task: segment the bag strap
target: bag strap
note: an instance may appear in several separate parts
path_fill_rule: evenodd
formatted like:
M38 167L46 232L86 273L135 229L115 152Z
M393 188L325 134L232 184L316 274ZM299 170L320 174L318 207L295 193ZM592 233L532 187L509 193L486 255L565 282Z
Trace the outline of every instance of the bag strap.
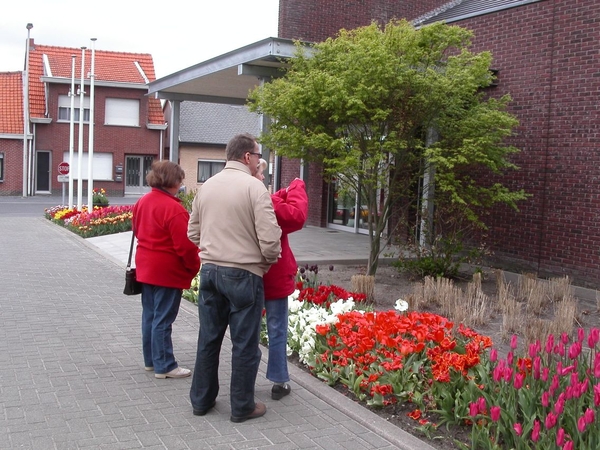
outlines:
M129 255L127 263L126 269L129 270L131 266L131 262L133 249L135 237L135 235L132 231L132 237L130 247Z

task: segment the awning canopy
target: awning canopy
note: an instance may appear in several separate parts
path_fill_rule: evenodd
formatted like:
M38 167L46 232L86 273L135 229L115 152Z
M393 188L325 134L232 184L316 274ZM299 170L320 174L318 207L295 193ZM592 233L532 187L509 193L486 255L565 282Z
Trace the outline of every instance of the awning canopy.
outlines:
M154 81L148 84L148 93L162 99L181 101L193 101L242 105L246 103L247 96L252 89L259 85L262 79L268 79L279 76L287 60L296 53L296 48L293 40L278 38L267 38L179 71ZM309 43L301 43L308 49Z

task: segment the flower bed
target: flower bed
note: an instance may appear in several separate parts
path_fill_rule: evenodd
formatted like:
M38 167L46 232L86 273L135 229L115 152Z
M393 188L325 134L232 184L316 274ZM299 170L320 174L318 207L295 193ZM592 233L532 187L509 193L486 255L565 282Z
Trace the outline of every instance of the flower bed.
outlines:
M54 222L85 238L112 234L131 230L131 222L133 205L112 206L102 207L94 207L90 212L85 205L81 210L60 205L45 210L45 217Z

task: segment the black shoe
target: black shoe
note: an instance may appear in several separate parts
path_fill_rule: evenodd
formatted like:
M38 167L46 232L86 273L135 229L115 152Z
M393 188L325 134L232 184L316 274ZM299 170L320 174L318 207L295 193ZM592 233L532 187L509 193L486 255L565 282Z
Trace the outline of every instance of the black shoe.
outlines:
M212 405L210 406L206 409L193 409L193 415L198 416L203 416L207 414L209 410L213 408L215 406L216 402L217 401L213 401Z
M256 402L255 408L253 412L245 416L237 416L237 417L232 415L230 418L231 422L240 423L245 421L251 419L257 418L263 416L266 412L266 405L260 402Z
M274 385L272 388L271 395L273 400L279 400L290 393L291 391L291 387L286 382L283 386L281 385Z

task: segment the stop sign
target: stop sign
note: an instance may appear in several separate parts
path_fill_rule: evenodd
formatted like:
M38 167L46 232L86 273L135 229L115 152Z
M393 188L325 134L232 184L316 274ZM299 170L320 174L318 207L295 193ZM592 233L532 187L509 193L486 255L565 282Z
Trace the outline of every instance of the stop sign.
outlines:
M69 169L70 167L68 162L61 162L58 166L58 174L61 175L68 175L69 173Z

